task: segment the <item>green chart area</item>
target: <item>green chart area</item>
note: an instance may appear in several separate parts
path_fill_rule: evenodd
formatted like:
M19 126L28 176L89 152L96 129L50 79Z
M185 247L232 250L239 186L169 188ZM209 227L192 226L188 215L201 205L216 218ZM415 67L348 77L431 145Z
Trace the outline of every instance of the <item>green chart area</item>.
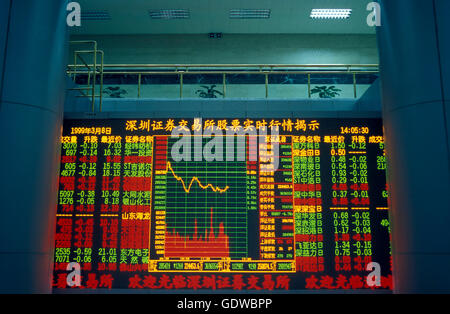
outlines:
M171 157L172 146L178 139L168 138L167 155L168 164L166 178L166 257L196 257L237 258L248 257L248 218L246 204L246 169L245 152L245 145L234 144L234 161L226 161L225 141L223 151L223 161L198 161L194 161L194 154L191 155L191 161L174 161ZM202 148L209 140L203 139ZM192 141L192 151L195 146ZM245 142L245 137L240 140Z

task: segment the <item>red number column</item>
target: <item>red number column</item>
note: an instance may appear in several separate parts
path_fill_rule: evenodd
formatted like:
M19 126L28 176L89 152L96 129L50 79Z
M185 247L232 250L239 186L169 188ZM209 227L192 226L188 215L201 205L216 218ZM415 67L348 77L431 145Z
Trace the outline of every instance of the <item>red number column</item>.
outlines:
M102 136L101 139L103 162L103 166L101 170L101 191L100 218L101 242L97 252L98 260L97 267L99 271L116 271L118 259L118 246L120 199L120 188L122 171L122 136Z
M96 189L97 164L98 146L98 136L84 136L83 143L79 145L77 155L79 156L76 169L76 174L77 178L75 194L75 211L74 230L72 256L71 261L78 262L81 266L82 270L88 271L92 270L93 241L94 229L94 217Z
M353 256L353 269L360 271L364 271L367 264L372 261L372 238L370 212L369 185L368 180L367 140L365 135L352 135L348 153L348 161L350 190L349 191L351 211L350 227L352 234L351 252Z
M62 139L61 163L59 189L56 224L55 245L55 253L54 268L55 272L60 271L65 272L67 264L70 263L71 245L72 240L75 184L76 159L77 145L77 136L64 136Z

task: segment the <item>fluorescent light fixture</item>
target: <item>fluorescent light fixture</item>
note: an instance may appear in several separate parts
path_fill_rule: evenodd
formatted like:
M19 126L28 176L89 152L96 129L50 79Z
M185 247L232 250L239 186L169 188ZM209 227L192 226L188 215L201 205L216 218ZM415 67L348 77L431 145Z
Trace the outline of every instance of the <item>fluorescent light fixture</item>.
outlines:
M270 18L271 9L231 9L229 12L229 18L232 19L266 19Z
M352 9L312 9L310 17L314 19L348 19L352 13Z
M190 14L189 10L183 9L162 9L158 10L149 10L149 12L150 18L155 19L188 19L190 18Z
M81 13L81 20L111 20L111 17L108 11L104 10L82 10Z

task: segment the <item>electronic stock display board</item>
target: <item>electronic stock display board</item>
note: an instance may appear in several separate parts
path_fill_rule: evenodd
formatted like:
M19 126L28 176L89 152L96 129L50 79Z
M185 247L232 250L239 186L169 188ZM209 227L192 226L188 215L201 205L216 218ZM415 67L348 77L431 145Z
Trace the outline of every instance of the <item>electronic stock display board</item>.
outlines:
M65 119L62 138L60 175L56 225L53 287L57 289L146 289L158 291L196 290L207 292L213 290L234 291L254 290L269 291L345 289L392 289L390 235L388 215L388 193L386 181L386 160L381 119L295 118L226 119L222 118L166 119ZM68 283L68 263L79 264L81 277L80 286L70 287ZM381 272L376 285L369 285L366 279L373 268L367 268L368 263L378 263Z

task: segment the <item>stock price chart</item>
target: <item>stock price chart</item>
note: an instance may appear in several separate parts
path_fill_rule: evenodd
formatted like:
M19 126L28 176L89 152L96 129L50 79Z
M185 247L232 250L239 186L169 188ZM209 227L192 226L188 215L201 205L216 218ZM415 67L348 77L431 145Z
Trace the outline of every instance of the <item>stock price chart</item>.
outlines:
M390 235L388 212L388 191L386 181L386 160L381 119L306 119L302 118L218 119L144 119L107 119L65 120L62 138L60 175L56 224L53 286L55 291L62 289L130 289L223 291L256 290L266 291L340 289L392 289ZM81 278L78 285L68 284L73 263L79 266ZM376 262L380 270L376 286L369 284L367 278L374 268L369 266Z

